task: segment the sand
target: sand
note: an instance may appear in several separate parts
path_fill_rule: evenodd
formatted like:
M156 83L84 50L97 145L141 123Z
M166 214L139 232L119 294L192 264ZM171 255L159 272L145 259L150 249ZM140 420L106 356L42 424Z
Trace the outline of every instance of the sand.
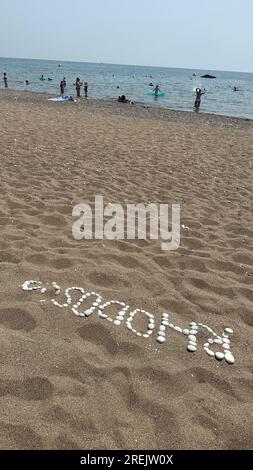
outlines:
M0 224L1 230L0 259L0 334L1 342L0 403L0 449L252 449L252 299L253 264L252 239L252 154L253 146L252 121L164 110L156 110L96 101L58 104L47 103L46 96L8 91L0 94L1 151L0 156ZM180 203L182 223L191 230L182 230L181 247L175 252L163 252L159 241L111 241L105 240L75 241L72 236L72 208L81 201L93 204L95 195L103 195L106 203ZM52 303L53 291L48 284L47 294L23 292L20 286L27 279L40 279L43 283L57 281L62 288L77 286L100 293L106 301L112 299L127 302L131 308L143 308L153 313L158 323L150 340L137 337L124 326L117 327L94 314L89 319L79 319L68 309L58 309ZM202 348L208 337L201 333L197 354L189 354L184 336L171 331L165 345L159 346L156 340L160 315L168 311L174 324L187 328L191 321L206 323L220 334L226 326L234 329L231 344L236 363L232 366L208 357Z

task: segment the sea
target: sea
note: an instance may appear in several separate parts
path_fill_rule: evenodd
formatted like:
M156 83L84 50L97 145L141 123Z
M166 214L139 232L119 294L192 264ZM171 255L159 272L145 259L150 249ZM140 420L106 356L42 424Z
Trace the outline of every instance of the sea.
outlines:
M117 65L101 63L65 62L46 60L0 58L0 79L6 71L10 89L46 93L50 93L56 96L60 94L60 82L65 76L67 82L66 95L75 95L75 81L77 77L89 83L89 98L108 100L116 100L120 94L135 102L148 106L190 111L194 109L195 91L197 87L205 89L205 94L202 99L201 112L253 119L253 73L249 73L209 70L192 70L186 69L128 65ZM151 83L159 86L166 96L148 96L148 92L152 91ZM205 74L214 75L216 79L200 78ZM45 81L40 80L41 75L44 75ZM24 82L29 79L29 86ZM3 79L0 88L4 87ZM239 91L234 91L235 86Z

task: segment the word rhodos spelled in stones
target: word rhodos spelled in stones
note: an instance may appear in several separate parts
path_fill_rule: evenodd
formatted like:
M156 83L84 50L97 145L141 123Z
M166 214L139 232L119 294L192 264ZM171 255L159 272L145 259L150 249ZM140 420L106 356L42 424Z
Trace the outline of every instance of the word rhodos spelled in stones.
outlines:
M130 306L123 302L116 300L111 300L103 303L101 294L93 292L87 292L81 287L70 287L65 290L64 295L66 301L63 303L59 303L56 298L62 293L61 287L55 282L51 283L54 290L55 296L51 301L55 307L63 309L67 308L71 308L73 314L81 318L87 318L96 313L101 320L109 322L119 328L122 324L126 326L129 332L145 339L149 339L154 333L157 323L153 314L139 308L131 311ZM160 320L156 340L160 345L164 345L168 340L170 330L185 337L187 342L187 351L192 354L197 352L198 348L198 339L200 332L204 332L209 336L203 347L204 352L211 358L213 358L220 362L224 360L230 365L234 364L235 359L231 351L230 338L234 331L230 328L226 328L221 336L206 324L191 322L188 328L183 328L170 322L170 313L163 313ZM24 291L31 292L35 291L44 294L48 291L48 287L43 286L42 282L30 280L23 283L21 287ZM135 326L136 318L140 315L146 317L147 323L146 330L144 333L137 330ZM117 310L116 318L110 317L110 309L113 305ZM73 297L74 294L80 298L74 302ZM91 305L87 309L87 304Z

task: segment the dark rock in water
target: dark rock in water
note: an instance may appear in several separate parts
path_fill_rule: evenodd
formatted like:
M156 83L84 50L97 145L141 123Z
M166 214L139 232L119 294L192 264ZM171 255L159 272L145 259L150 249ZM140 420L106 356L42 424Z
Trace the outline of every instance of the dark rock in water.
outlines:
M207 78L212 79L216 79L216 77L208 74L204 75L200 78Z

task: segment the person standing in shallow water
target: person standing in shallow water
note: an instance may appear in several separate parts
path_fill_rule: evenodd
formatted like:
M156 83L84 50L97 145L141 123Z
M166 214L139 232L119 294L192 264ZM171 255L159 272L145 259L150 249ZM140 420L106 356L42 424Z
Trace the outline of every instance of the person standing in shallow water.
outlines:
M65 82L61 81L60 86L60 93L62 97L64 94L64 90L65 86L64 88L64 83Z
M88 82L84 82L84 88L85 98L89 97L88 96Z
M4 80L4 84L5 88L8 88L8 79L6 73L4 73L3 80Z
M205 93L205 91L203 91L199 88L197 88L196 91L195 108L197 110L201 109L200 108L201 103L201 99L202 95L206 94Z
M80 78L77 78L76 81L76 87L77 97L79 98L81 97L80 93L81 89L81 83Z

